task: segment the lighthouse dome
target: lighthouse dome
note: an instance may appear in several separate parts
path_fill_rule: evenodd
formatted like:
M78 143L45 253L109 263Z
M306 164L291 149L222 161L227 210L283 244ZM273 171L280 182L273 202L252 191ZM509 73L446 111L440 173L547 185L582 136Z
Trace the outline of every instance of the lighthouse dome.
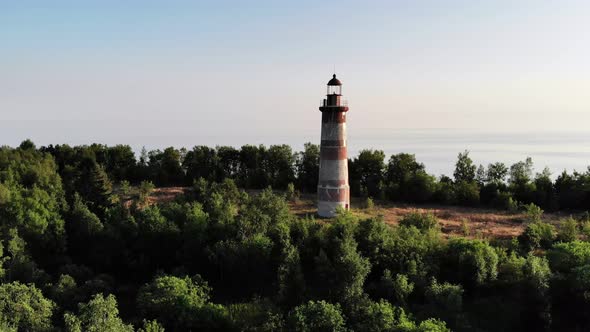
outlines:
M342 85L341 81L337 79L335 74L333 74L333 78L329 81L327 85L330 86L340 86Z

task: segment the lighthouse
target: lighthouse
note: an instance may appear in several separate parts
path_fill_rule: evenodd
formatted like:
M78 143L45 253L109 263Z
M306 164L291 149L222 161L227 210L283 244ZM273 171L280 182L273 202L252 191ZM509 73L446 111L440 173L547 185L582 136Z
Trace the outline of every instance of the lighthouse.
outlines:
M327 97L323 100L319 109L322 114L321 140L320 151L320 163L318 189L318 215L322 217L334 217L338 207L348 210L350 206L350 194L348 176L347 143L346 136L346 116L348 109L347 102L342 99L342 82L338 80L334 74L332 79L327 83Z

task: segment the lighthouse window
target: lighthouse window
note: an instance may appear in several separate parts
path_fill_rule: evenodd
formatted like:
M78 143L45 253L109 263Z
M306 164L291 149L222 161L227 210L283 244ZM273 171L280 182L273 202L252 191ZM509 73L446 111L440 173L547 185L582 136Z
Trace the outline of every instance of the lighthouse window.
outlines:
M341 86L328 86L328 95L336 94L339 95L341 94Z

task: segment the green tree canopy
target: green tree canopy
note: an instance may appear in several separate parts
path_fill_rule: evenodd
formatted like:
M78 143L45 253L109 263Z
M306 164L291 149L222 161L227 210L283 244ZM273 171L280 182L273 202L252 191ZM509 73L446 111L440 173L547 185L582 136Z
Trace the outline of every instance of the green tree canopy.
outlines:
M6 283L0 285L0 321L4 322L10 326L18 327L19 330L26 331L50 331L52 327L51 322L52 315L55 305L52 301L45 298L40 290L31 284L27 285L16 282Z
M115 296L111 294L105 297L101 294L95 294L88 303L80 303L78 316L68 312L63 316L66 324L66 331L71 332L102 332L106 331L113 332L134 332L133 325L126 325L119 317L119 312Z
M346 331L345 324L345 319L338 304L335 305L324 301L310 301L307 303L299 306L293 309L289 315L288 323L291 330L297 332L342 332Z

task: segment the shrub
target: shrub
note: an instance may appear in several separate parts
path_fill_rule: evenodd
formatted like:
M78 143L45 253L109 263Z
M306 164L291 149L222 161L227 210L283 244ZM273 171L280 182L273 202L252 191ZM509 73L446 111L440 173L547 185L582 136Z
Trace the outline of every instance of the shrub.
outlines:
M153 183L149 181L142 181L139 187L139 200L141 204L146 204L148 200L149 197L153 191L155 187Z
M372 210L373 209L375 205L373 199L371 197L367 197L365 201L364 207L368 210Z
M556 238L555 229L553 225L543 222L535 222L528 225L525 230L518 238L518 240L523 251L528 252L540 248L549 248L555 239Z
M463 295L464 291L462 286L448 283L439 283L433 279L431 283L427 288L425 293L427 309L429 315L440 317L447 321L455 321L462 310L463 300Z
M457 238L450 240L447 255L448 263L446 267L449 279L462 283L465 285L471 284L480 285L496 279L498 273L497 269L499 260L498 255L494 249L487 242L480 240L473 240L462 238Z
M461 224L461 229L464 236L469 236L471 232L469 224L469 221L466 219L462 219Z
M568 219L562 220L560 224L558 236L558 240L562 242L569 242L573 241L577 239L579 234L578 225L577 221L570 216Z
M471 182L461 181L455 184L455 194L456 200L459 205L474 206L479 204L480 198L480 192L478 184L475 182Z
M407 227L413 226L422 231L424 231L436 228L438 224L438 220L433 213L420 213L416 211L415 212L411 212L404 216L399 222L400 226Z
M540 222L544 211L539 207L532 203L529 204L524 206L526 217L526 221L530 223Z
M497 193L496 197L491 202L492 206L496 208L505 210L509 212L514 213L518 212L519 204L512 196L513 195L509 192L502 191Z
M289 183L287 186L286 192L285 195L285 199L288 201L295 202L297 201L299 197L299 193L295 190L295 187L293 183Z
M581 232L584 236L587 241L590 240L590 221L583 221L581 225Z
M381 287L381 293L387 297L387 299L393 302L397 305L404 306L406 305L408 296L413 292L414 288L414 283L410 282L407 276L403 274L398 274L393 276L390 270L386 269L383 274L380 281Z
M552 270L563 272L568 272L573 268L587 264L590 264L590 243L575 240L571 242L555 244L552 249L548 251L547 255Z

